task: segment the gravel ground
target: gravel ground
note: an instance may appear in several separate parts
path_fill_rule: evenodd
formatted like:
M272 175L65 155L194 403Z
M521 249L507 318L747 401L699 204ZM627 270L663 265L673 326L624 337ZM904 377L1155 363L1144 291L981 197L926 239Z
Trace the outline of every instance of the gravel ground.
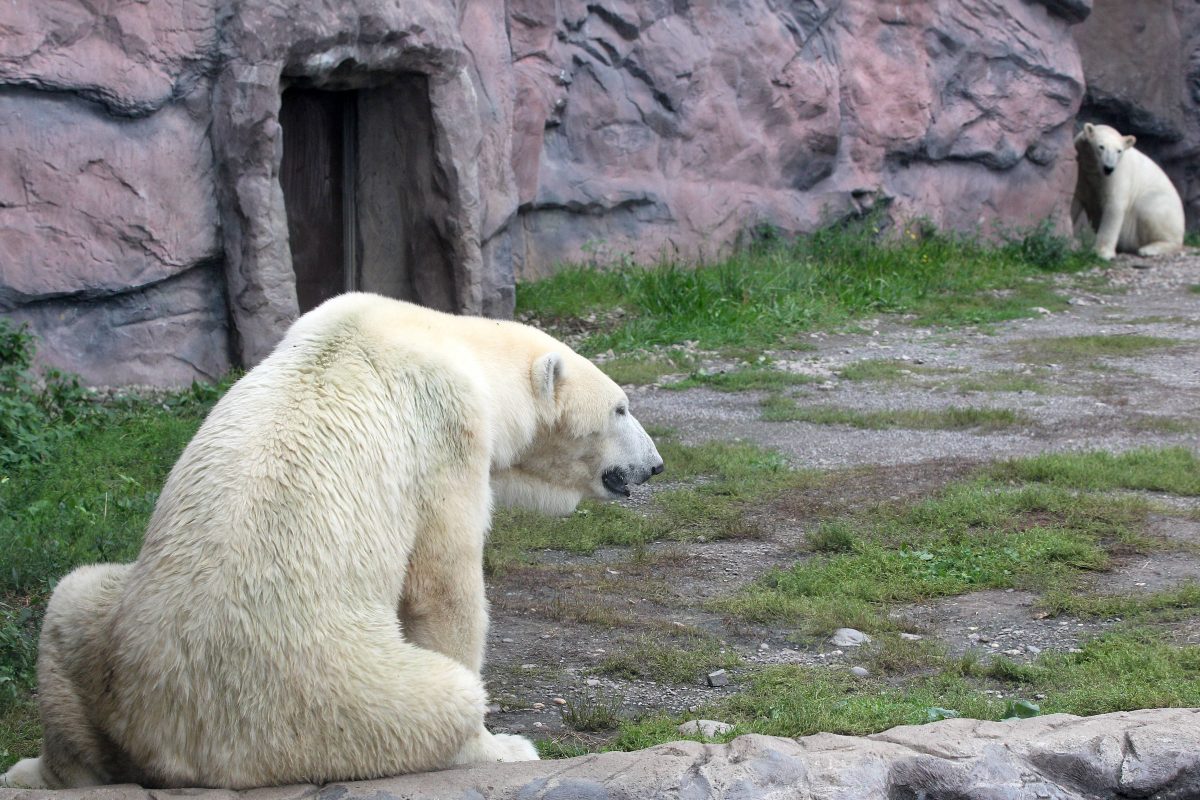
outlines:
M1200 282L1200 256L1190 253L1150 261L1122 256L1102 272L1062 278L1061 290L1071 301L1067 310L980 329L923 329L894 318L866 321L859 332L812 334L813 351L771 353L776 363L819 379L789 392L800 406L818 405L865 411L959 407L1004 408L1020 412L1025 422L998 430L874 430L759 419L763 393L628 387L632 407L643 424L673 428L686 443L740 439L780 451L799 469L869 468L861 478L792 499L792 507L773 508L762 540L655 545L643 567L632 567L624 550L603 551L585 558L546 552L543 566L505 576L491 587L493 619L486 672L496 703L488 722L494 729L554 737L565 734L558 699L584 705L612 703L628 716L655 709L679 712L705 705L737 690L737 682L716 689L704 685L703 676L683 686L617 679L595 672L605 658L628 647L631 635L663 637L675 629L715 633L749 664L794 663L846 668L857 663L856 650L818 642L800 646L783 631L722 619L701 609L702 600L733 591L772 567L793 563L810 518L867 501L921 495L996 459L1075 449L1127 450L1133 447L1179 445L1200 450L1200 295L1190 289ZM942 642L952 654L974 649L1026 661L1047 650L1070 650L1115 621L1044 617L1035 609L1035 595L1019 591L986 591L895 610L910 632ZM1157 590L1200 577L1200 528L1194 500L1147 494L1148 499L1184 516L1156 516L1151 532L1183 547L1120 561L1097 581L1097 591L1132 592ZM1038 344L1068 336L1140 334L1175 340L1175 344L1133 357L1049 360L1038 356ZM837 377L843 366L868 359L898 359L914 366L896 381L849 381ZM1038 391L971 391L961 385L1014 374L1036 382ZM1193 621L1178 625L1179 642L1200 642L1200 625ZM580 611L618 616L604 624L590 623ZM604 570L604 591L597 591L596 570Z

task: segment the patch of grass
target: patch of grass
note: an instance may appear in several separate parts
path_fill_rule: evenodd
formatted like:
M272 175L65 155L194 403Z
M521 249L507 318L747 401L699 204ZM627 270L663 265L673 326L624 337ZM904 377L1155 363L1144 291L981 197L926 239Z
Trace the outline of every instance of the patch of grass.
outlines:
M622 648L620 652L605 659L597 668L598 673L628 679L640 679L672 684L702 684L706 675L717 669L733 669L741 665L741 660L733 650L717 640L705 637L695 637L678 644L664 644L661 640L643 637Z
M897 428L923 430L958 430L976 428L986 430L996 430L1032 424L1028 418L1011 409L963 407L955 407L933 410L920 410L906 409L879 411L862 411L825 405L813 406L801 406L790 397L772 397L761 404L763 420L774 422L801 422L824 425L839 425L863 429L880 430Z
M874 675L907 675L920 672L929 672L945 660L946 648L941 643L929 639L907 640L894 633L883 633L864 652L866 665Z
M1189 420L1183 420L1159 415L1139 414L1129 418L1128 425L1131 430L1149 433L1172 434L1181 434L1194 432L1200 429L1200 423Z
M623 385L646 385L658 383L664 376L683 372L691 368L695 358L685 354L676 352L625 356L620 356L598 363L599 368L617 383Z
M838 373L843 380L858 381L893 382L917 375L937 375L963 371L955 368L942 368L919 365L912 362L899 359L865 359L845 365Z
M1047 394L1054 390L1047 382L1035 374L1027 374L1023 372L1002 371L978 373L957 381L953 384L958 391L963 393L978 392L990 393L1001 392L1030 392L1038 394Z
M5 770L19 759L34 757L39 754L41 742L41 728L36 704L30 699L24 698L18 702L8 704L0 713L0 770Z
M809 632L827 634L832 628L847 625L872 632L896 628L881 610L889 603L908 602L990 588L1043 588L1060 583L1083 571L1103 570L1108 562L1108 547L1120 547L1124 553L1147 545L1139 527L1148 512L1147 504L1138 500L1079 494L1067 489L1035 485L1011 489L983 480L954 484L935 497L902 506L880 506L822 524L813 535L817 541L833 540L841 549L802 560L789 569L773 570L734 596L715 601L713 605L730 614L757 621L781 621Z
M1200 583L1191 583L1159 592L1144 594L1100 595L1088 595L1060 590L1049 591L1039 602L1039 606L1053 616L1069 615L1080 617L1143 619L1161 616L1176 616L1175 612L1200 610Z
M1200 284L1193 284L1188 287L1188 292L1195 294L1200 294Z
M1079 654L1044 653L1030 666L1003 660L965 663L931 654L930 674L912 676L900 687L875 679L859 680L842 671L826 667L772 666L755 673L746 690L704 711L705 715L737 725L740 731L794 737L823 732L857 735L874 733L902 724L920 724L928 721L935 706L949 708L964 717L997 720L1008 714L1019 699L1037 692L1047 696L1039 702L1041 712L1087 715L1142 708L1191 707L1200 703L1200 646L1173 647L1145 634L1125 633L1107 635L1084 644ZM676 738L677 719L662 715L624 724L612 747L616 749L639 749ZM998 683L1012 692L999 698L986 693L984 689Z
M1142 355L1148 352L1170 348L1181 344L1180 340L1139 334L1092 335L1070 336L1029 340L1019 343L1019 352L1022 359L1030 363L1065 362L1080 362L1104 357L1125 358Z
M566 759L589 754L593 751L585 740L561 738L539 739L533 740L540 758L544 760Z
M1117 489L1157 491L1186 496L1200 496L1200 459L1193 451L1180 447L1166 448L1143 448L1116 454L1101 451L1049 454L1003 462L993 469L992 474L998 480L1034 482L1093 491L1106 491Z
M812 376L784 371L767 364L746 367L729 371L710 373L693 372L684 380L670 384L664 388L679 390L703 386L727 392L733 392L759 390L777 391L796 386L812 383L818 380Z
M874 218L837 226L788 242L777 239L745 248L719 263L689 268L671 263L648 269L622 265L605 271L582 267L563 270L549 279L518 285L517 304L522 314L546 322L594 318L606 319L579 347L586 354L692 341L702 348L765 347L794 340L803 331L881 312L914 313L920 323L978 323L1030 316L1034 307L1062 308L1066 305L1049 284L1047 273L1082 270L1095 261L1090 254L1070 250L1044 226L1013 237L1000 247L967 237L938 233L925 226L915 225L894 236L880 232L881 220ZM605 310L620 306L625 314L604 316Z
M595 732L615 729L621 722L620 712L621 704L619 698L612 696L602 696L600 697L568 699L566 705L562 707L561 714L563 722L568 728L583 732Z

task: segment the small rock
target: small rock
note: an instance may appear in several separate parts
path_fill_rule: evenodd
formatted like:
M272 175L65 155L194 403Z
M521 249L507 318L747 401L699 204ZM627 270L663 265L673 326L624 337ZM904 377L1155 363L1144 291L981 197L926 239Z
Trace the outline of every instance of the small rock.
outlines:
M903 632L898 635L902 640L909 641L919 641L925 638L921 635Z
M552 698L553 703L557 705L566 705L567 701L563 698L559 697Z
M870 637L864 633L855 629L849 628L841 628L836 630L830 640L831 643L839 647L857 647L872 641Z
M538 664L529 663L520 665L522 670L535 670L538 668Z
M758 646L759 651L769 651L770 647L768 643L764 642Z
M1030 653L1034 655L1038 655L1043 650L1040 647L1032 645L1026 645L1026 650Z
M592 687L597 687L601 685L601 680L593 678L588 678L585 682L587 686Z
M486 711L489 714L497 714L501 712L501 705L494 703L488 705Z
M1023 651L1014 647L1013 649L1009 649L1004 651L1005 654L1011 656L1020 656Z
M712 720L691 720L678 726L678 730L681 734L688 735L694 735L699 734L709 738L728 732L732 730L732 726L723 722Z
M850 673L857 677L861 678L865 678L869 676L870 672L866 668L859 666L855 666L850 668Z
M540 702L536 702L532 704L531 708L535 710L541 710L545 708L545 704Z
M720 687L728 685L729 679L726 670L722 669L715 670L707 675L707 682L710 687Z
M512 638L506 637L500 640L504 643L513 643L516 641Z
M539 721L533 723L532 727L536 729L541 729L545 727L544 723L543 723Z

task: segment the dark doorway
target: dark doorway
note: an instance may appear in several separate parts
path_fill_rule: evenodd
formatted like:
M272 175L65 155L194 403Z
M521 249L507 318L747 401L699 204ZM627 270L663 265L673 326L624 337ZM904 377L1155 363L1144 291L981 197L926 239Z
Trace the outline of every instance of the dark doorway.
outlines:
M450 231L451 207L446 177L436 161L435 131L427 76L411 74L338 90L293 87L283 91L280 115L284 144L280 173L301 314L337 293L358 288L449 311L459 311Z
M345 188L355 183L350 173L356 161L352 153L354 114L353 93L320 91L309 89L289 89L283 93L280 120L284 133L284 145L280 170L300 313L311 309L325 300L352 287L352 254L348 252L352 239L345 234L353 228L351 217L353 207Z

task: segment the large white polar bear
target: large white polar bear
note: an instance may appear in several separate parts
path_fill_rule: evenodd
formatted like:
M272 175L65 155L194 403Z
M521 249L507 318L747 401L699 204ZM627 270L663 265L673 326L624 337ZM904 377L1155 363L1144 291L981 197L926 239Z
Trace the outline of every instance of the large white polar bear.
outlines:
M1179 194L1163 170L1148 157L1134 148L1135 137L1122 135L1112 127L1087 123L1076 137L1078 174L1072 212L1072 220L1078 220L1080 210L1084 212L1096 233L1095 252L1102 259L1111 260L1117 251L1149 256L1174 252L1181 249L1184 235L1184 211Z
M39 695L44 731L42 755L16 764L2 779L7 785L65 787L131 782L156 787L244 787L369 778L478 762L536 759L536 751L526 738L491 734L483 727L486 699L480 676L488 618L481 557L493 498L563 515L584 497L617 498L662 470L662 460L616 383L560 342L532 328L511 322L453 316L370 294L348 294L329 301L297 321L271 355L234 385L209 415L174 467L163 489L135 564L82 567L59 583L49 604L40 641Z

